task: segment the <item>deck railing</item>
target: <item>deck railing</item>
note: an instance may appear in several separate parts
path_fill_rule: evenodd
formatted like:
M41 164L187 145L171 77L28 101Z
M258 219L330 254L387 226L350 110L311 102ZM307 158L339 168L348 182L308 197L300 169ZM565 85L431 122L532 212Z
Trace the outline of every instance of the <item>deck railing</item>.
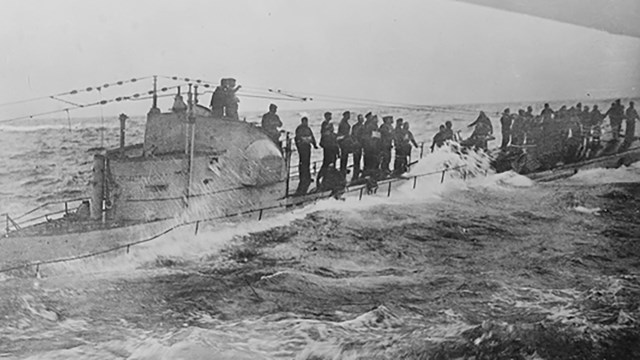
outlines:
M11 231L18 230L22 228L44 221L50 221L67 215L73 212L73 211L81 202L90 200L88 198L84 197L74 199L48 202L40 205L16 217L11 217L8 213L0 214L0 216L5 217L5 236ZM52 207L53 206L57 206L59 210L51 211L42 214L36 215L26 218L29 215L37 213L38 211Z
M150 237L121 245L97 252L84 254L76 256L36 262L0 269L0 273L30 268L35 268L35 276L40 276L40 269L41 265L69 262L93 257L122 250L129 252L131 247L152 241L173 231L190 225L194 225L194 234L198 234L201 223L227 218L256 214L258 221L262 220L263 216L266 211L304 205L332 195L330 191L326 191L312 198L296 201L294 197L290 202L276 205L208 218L180 223ZM4 214L6 221L6 232L12 231L11 228L18 230L26 224L39 219L48 219L52 216L69 213L69 203L87 200L87 197L64 201L46 203L15 218L11 218L8 214ZM391 196L392 184L401 181L412 181L412 189L415 189L419 178L441 174L440 183L444 182L447 172L467 168L463 165L420 174L411 175L401 178L391 178L380 181L373 191L374 195L381 188L386 185L387 197ZM55 204L64 204L64 210L49 213L21 221L17 221L39 210ZM358 197L360 201L367 190L367 185L357 185L346 188L346 193L359 192ZM315 177L318 171L317 166L322 160L312 161L313 173ZM424 153L424 143L420 143L420 159ZM468 173L463 170L462 177L465 181ZM290 170L299 166L290 166ZM488 176L488 171L483 174ZM289 176L299 175L295 173Z
M275 210L308 204L312 202L332 196L331 191L327 191L310 198L302 198L298 201L294 198L287 202L265 207L237 212L214 217L191 221L186 221L171 227L150 237L128 243L123 244L104 250L98 252L83 254L75 256L44 261L40 261L24 264L2 269L0 269L0 273L30 268L34 269L35 276L41 276L40 269L41 265L53 264L67 262L94 257L105 254L115 252L120 250L124 250L128 253L131 247L152 241L175 230L188 226L193 225L195 235L199 233L200 224L216 220L248 215L257 214L257 220L261 221L266 211ZM463 165L420 174L413 175L402 178L392 178L383 180L378 183L378 187L373 191L374 195L382 186L387 186L387 196L391 196L392 184L402 181L412 181L412 188L415 189L419 178L441 174L440 183L444 182L446 172L464 169L467 165ZM348 187L345 193L350 193L359 192L358 199L361 200L368 187L364 184ZM10 218L6 213L7 229L9 229L9 223L16 229L20 229L20 225ZM30 211L20 216L23 217L34 212ZM50 203L39 207L41 208L57 203ZM466 179L466 172L463 172L463 178ZM86 199L75 199L75 201L81 201ZM63 201L56 204L64 203Z

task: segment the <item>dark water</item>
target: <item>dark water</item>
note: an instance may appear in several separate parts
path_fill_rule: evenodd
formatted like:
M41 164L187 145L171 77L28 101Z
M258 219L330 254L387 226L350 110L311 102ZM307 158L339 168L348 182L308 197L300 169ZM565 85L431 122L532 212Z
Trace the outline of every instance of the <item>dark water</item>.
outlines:
M421 178L412 190L412 183L374 197L326 200L291 211L271 214L264 219L235 219L202 227L198 233L186 228L125 253L42 268L40 278L28 272L0 277L0 358L89 359L427 359L431 358L600 359L631 359L640 357L640 244L640 164L624 169L583 171L568 179L540 185L513 173L493 174L480 169L464 182L454 172L441 184L439 175ZM84 195L91 171L91 147L100 146L99 119L67 127L64 121L0 129L2 156L0 212L20 213L47 201ZM452 114L401 110L396 111L410 122L418 140L428 140L437 126ZM449 163L487 164L480 155L462 159L445 150L426 157L412 169L412 173L428 172ZM105 147L117 144L115 121L105 130ZM142 139L142 119L131 121L130 140ZM295 113L284 119L289 129L298 121ZM455 126L461 128L473 115L455 119Z

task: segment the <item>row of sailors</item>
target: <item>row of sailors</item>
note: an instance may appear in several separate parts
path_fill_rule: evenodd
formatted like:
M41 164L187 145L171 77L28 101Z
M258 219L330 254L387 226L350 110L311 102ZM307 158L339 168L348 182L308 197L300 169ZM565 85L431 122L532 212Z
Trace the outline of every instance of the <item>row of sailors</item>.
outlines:
M322 179L328 176L337 176L346 179L349 154L352 154L353 166L353 172L352 181L368 177L376 179L390 175L391 150L395 147L395 158L393 174L399 175L407 171L412 147L417 147L418 145L409 129L410 125L401 118L397 119L394 129L392 116L384 116L382 125L378 125L378 116L371 113L357 115L357 122L352 126L349 122L351 115L351 111L345 111L336 131L332 119L332 112L324 112L324 120L321 125L321 138L319 144L323 149L323 161L316 180L319 187ZM295 142L299 156L299 166L300 182L297 193L305 194L311 182L310 166L311 147L318 148L314 135L308 124L308 117L303 117L295 132ZM336 169L336 159L340 159L339 169Z
M612 103L608 111L603 114L595 104L592 109L579 103L568 109L565 105L555 111L545 104L539 116L534 116L530 105L526 111L520 109L517 114L511 114L509 108L505 109L500 119L502 130L502 141L501 148L505 149L508 145L522 145L529 142L538 142L541 136L547 135L558 136L562 138L573 137L577 138L588 136L599 141L602 124L605 118L609 116L613 139L618 140L622 123L626 120L625 133L625 144L629 144L634 140L635 132L635 121L639 119L633 100L626 110L619 99Z

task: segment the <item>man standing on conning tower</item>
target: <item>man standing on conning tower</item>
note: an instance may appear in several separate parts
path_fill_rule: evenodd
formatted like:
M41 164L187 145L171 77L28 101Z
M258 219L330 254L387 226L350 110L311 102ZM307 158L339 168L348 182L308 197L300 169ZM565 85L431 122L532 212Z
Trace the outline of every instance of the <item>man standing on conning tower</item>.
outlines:
M278 107L274 104L270 104L269 108L269 112L265 113L262 117L261 126L262 128L273 141L279 146L279 140L280 134L279 129L283 124L280 119L276 112Z
M221 79L221 83L214 91L212 95L210 104L212 115L216 118L228 117L235 120L239 120L238 107L239 100L235 93L242 87L240 86L236 86L236 80L232 78Z

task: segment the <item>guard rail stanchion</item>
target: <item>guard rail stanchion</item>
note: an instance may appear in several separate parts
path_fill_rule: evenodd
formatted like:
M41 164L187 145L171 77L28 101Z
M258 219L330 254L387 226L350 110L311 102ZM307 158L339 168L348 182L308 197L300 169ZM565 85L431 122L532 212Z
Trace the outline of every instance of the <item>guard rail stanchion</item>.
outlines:
M260 209L259 214L258 221L261 221L263 214L263 209Z
M390 181L388 185L388 191L387 195L389 198L391 191L391 187L392 181Z
M361 200L363 195L364 188L363 186L360 190L359 195L359 200Z
M421 149L420 152L420 159L424 158L423 157L424 143L425 142L422 142L420 148Z
M198 221L196 222L195 231L194 235L197 235L198 234L199 226L200 221Z
M444 181L446 170L443 170L442 172L441 183L445 182Z
M413 189L414 189L416 188L417 176L414 176L413 183Z
M289 190L291 174L290 175L291 165L291 153L292 155L290 134L288 131L286 134L285 157L285 159L287 168L286 183L285 188L285 198L289 196ZM299 168L298 171L299 173Z

